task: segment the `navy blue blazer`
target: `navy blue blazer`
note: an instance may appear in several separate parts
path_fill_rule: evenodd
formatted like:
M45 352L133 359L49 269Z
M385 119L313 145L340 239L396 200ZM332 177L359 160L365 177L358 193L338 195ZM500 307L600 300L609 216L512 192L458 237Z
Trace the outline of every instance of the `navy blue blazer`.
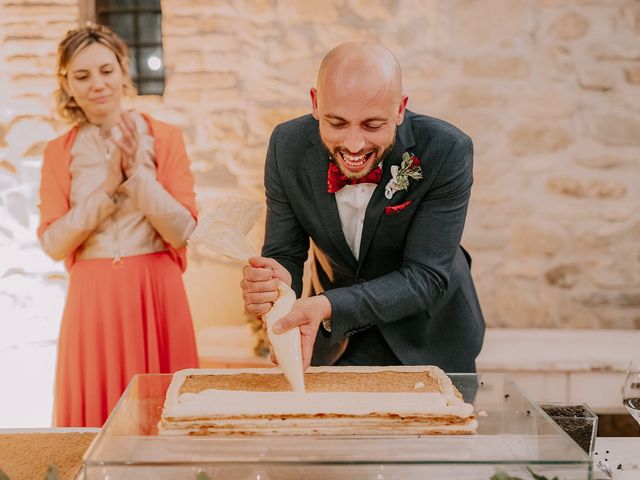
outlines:
M329 299L332 308L331 333L317 335L313 364L322 364L345 337L368 328L377 327L399 360L406 365L434 364L449 372L475 372L475 359L480 351L484 334L484 320L470 273L470 258L460 245L472 183L473 148L471 139L457 128L441 120L407 111L403 123L398 127L392 151L384 161L382 179L374 191L366 210L358 261L353 255L343 234L334 194L327 192L328 154L321 141L317 122L310 114L276 126L271 136L265 167L265 185L267 201L266 231L262 255L276 259L292 274L292 289L301 296L303 265L307 257L311 239L314 257L312 271L314 292L321 292ZM400 164L406 151L420 158L423 179L410 179L408 189L396 192L390 200L385 197L385 186L391 178L391 166ZM397 211L386 208L410 202L407 206Z

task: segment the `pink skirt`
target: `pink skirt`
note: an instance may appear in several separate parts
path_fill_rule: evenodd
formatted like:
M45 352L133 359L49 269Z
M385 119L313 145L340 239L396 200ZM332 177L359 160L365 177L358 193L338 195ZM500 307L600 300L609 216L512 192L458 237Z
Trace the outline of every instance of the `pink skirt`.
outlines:
M179 267L166 252L126 257L119 268L114 267L111 259L78 260L71 269L68 293L59 336L55 389L54 424L61 427L101 427L125 389L133 375L140 373L172 373L183 368L198 368L198 359L192 320Z

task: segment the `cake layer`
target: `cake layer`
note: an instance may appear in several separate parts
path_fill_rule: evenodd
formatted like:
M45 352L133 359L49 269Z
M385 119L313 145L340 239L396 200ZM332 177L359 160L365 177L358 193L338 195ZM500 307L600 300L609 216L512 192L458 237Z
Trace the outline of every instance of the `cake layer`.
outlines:
M461 423L448 422L445 418L435 419L415 419L410 421L405 418L371 418L367 417L349 418L341 418L327 417L303 419L294 417L280 418L271 417L260 421L247 419L241 420L211 421L205 420L197 421L163 422L160 426L160 433L164 435L318 435L425 435L442 434L455 435L476 433L477 423L472 417Z
M434 392L441 393L438 378L431 377L428 372L422 371L370 371L362 372L346 371L342 372L312 371L305 374L305 389L306 393L319 392L397 392L415 393ZM262 373L245 373L233 374L223 373L210 375L199 373L186 375L179 393L197 393L209 389L258 392L287 392L291 390L285 377L275 369Z
M431 366L393 367L311 367L305 374L306 393L288 391L290 387L279 369L203 370L184 370L175 374L168 391L159 428L161 433L220 434L378 434L402 429L402 433L428 434L439 433L473 433L477 427L473 413L473 406L465 403L447 376L439 368Z

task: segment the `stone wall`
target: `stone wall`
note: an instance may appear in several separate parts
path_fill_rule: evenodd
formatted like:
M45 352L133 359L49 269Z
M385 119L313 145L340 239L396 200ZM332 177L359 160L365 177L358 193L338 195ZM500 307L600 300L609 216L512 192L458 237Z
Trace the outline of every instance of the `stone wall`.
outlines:
M209 211L231 194L262 200L262 170L269 133L278 122L310 112L308 90L314 83L318 62L333 45L348 40L379 40L394 51L402 64L410 109L449 120L473 136L476 149L475 184L463 243L474 256L474 273L488 325L501 327L640 328L640 2L630 0L165 0L163 4L167 78L164 98L140 97L137 107L183 127L197 183L200 211ZM66 279L63 267L48 260L38 247L36 237L39 170L43 143L65 129L51 115L56 42L79 21L78 0L0 1L0 311L15 313L0 324L21 317L55 336ZM194 247L185 279L198 331L208 326L244 323L239 286L240 266ZM251 236L258 248L262 231L258 227Z

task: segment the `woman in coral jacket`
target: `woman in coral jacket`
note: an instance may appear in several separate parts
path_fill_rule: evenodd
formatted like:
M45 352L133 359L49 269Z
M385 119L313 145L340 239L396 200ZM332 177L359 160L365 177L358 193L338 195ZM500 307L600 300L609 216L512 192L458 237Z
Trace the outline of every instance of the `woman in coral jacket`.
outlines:
M127 71L127 47L112 31L103 26L89 25L69 32L58 47L58 76L57 107L60 114L74 126L68 133L48 143L44 155L40 191L41 222L37 233L43 248L53 259L64 260L69 273L69 287L60 330L55 388L54 423L59 426L102 426L133 375L139 373L170 373L183 368L197 367L198 361L192 321L181 275L186 266L185 244L196 224L194 183L180 129L142 114L125 111L122 106L124 97L133 91Z

